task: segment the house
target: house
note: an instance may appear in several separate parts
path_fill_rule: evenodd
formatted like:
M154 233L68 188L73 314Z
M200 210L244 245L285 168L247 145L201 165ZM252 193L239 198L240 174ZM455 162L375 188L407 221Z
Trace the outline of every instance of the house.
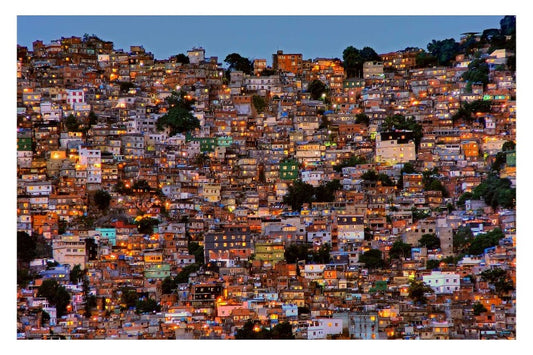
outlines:
M391 131L389 132L381 132L376 137L376 144L375 155L376 162L383 162L392 165L399 163L405 163L416 159L415 146L412 131Z
M81 240L79 236L65 234L58 238L53 240L52 246L53 250L53 257L58 263L63 264L68 264L71 268L79 264L82 269L84 269L87 261L86 245L85 241Z
M460 286L460 275L456 273L452 272L433 271L428 275L423 275L422 280L426 284L432 288L436 294L451 294L455 291L459 290Z

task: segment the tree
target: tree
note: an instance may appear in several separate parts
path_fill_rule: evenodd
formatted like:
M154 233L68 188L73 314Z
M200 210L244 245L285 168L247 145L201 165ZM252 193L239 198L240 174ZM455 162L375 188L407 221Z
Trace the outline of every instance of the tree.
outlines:
M98 116L93 112L95 111L90 111L88 117L88 121L90 127L98 122Z
M151 298L146 297L138 300L135 305L137 314L138 313L145 313L160 312L161 310L161 306L155 300Z
M367 160L363 157L354 155L349 158L345 159L339 164L334 167L334 171L341 172L343 167L353 167L360 164L365 164Z
M442 40L433 40L427 45L427 49L431 54L432 56L436 57L438 65L450 65L450 63L455 57L459 53L460 49L459 43L458 43L452 38Z
M468 66L468 70L462 74L462 78L467 81L471 83L483 83L483 85L488 84L489 80L489 68L488 64L484 61L480 59L474 59Z
M64 124L66 128L69 132L75 132L79 131L80 127L80 124L78 120L74 115L70 114L65 118Z
M94 195L94 201L99 210L103 211L105 210L109 207L111 199L111 195L105 190L97 190Z
M440 239L434 234L424 234L418 241L420 246L423 246L431 250L440 248Z
M180 53L175 56L175 59L177 63L188 64L190 63L189 57L186 55L182 53Z
M69 293L66 288L58 284L56 280L48 279L44 280L39 288L37 293L38 297L45 297L51 305L55 306L58 318L64 315L67 307L70 302L71 297Z
M367 115L363 113L360 113L355 116L356 120L355 121L356 124L363 124L367 126L369 126L370 122L370 117Z
M471 192L466 192L462 194L457 201L457 206L464 207L467 200L471 200L473 195Z
M361 50L358 49L352 46L348 46L343 52L343 65L346 72L348 78L355 77L362 77L363 64L367 61L378 61L382 58L370 47L365 47Z
M382 253L380 250L376 249L370 249L362 254L359 258L359 262L360 262L364 263L366 267L372 269L379 268L384 266L384 262L382 258Z
M316 80L311 81L308 86L308 92L310 92L312 100L317 100L321 98L323 94L327 92L326 86L322 81L318 80L314 79Z
M290 205L294 211L301 210L303 203L310 203L313 201L314 189L312 185L305 183L300 180L296 180L291 187L289 186L288 192L283 198L283 203Z
M472 311L473 309L473 313L475 316L479 316L480 314L488 311L481 303L477 302L473 305Z
M83 278L84 272L81 268L81 266L80 264L76 264L72 269L70 272L69 277L70 282L73 283L79 283Z
M432 67L437 65L437 58L434 56L424 51L422 51L417 54L415 61L416 59L416 66L420 68Z
M482 198L489 205L495 209L498 207L509 208L514 208L516 196L516 189L511 187L511 181L507 178L499 178L496 174L491 174L488 178L479 185L473 190L473 198L478 199Z
M174 280L174 284L176 285L180 283L187 283L189 279L189 275L199 270L200 269L200 265L196 263L185 266L182 269L177 275Z
M335 192L343 187L342 186L339 180L335 179L330 181L315 188L314 187L315 202L333 202L335 199Z
M34 238L25 232L19 231L17 233L17 257L20 261L28 263L35 258L36 254L36 250L37 244Z
M119 84L120 88L120 92L123 93L127 93L130 89L135 87L135 85L131 82L120 82Z
M254 107L258 113L262 113L265 109L267 105L267 104L264 98L258 95L253 95L252 98L252 102Z
M157 219L149 217L146 217L141 219L137 222L137 226L139 233L152 235L151 234L153 233L153 228L158 225L160 221Z
M307 244L291 244L285 248L284 255L285 259L287 263L292 264L297 263L298 260L307 260L309 251L309 248Z
M136 181L135 182L132 187L132 188L134 192L141 192L143 193L150 192L151 188L149 184L146 180L142 179Z
M506 35L512 35L516 33L516 16L506 16L500 20L500 24L501 34Z
M430 270L434 270L439 268L440 264L440 260L428 259L426 263L426 269Z
M516 145L514 141L506 141L502 146L502 150L503 152L510 151L514 151L516 147Z
M470 228L466 226L462 226L457 229L453 236L453 248L455 253L457 253L464 252L470 243L473 238L473 234Z
M415 303L416 304L425 304L427 303L427 299L425 295L427 293L434 293L433 289L422 281L415 280L411 280L410 283L408 290L409 296Z
M312 261L320 264L325 264L329 263L331 259L330 254L331 246L327 243L325 243L320 246L317 252L313 252L312 255Z
M394 242L389 251L389 257L392 259L397 259L406 258L411 256L411 248L412 248L411 244L409 244L405 243L400 240Z
M204 264L204 247L200 245L196 242L190 241L188 243L188 249L189 255L194 255L195 257L195 263L202 265Z
M515 289L514 283L508 277L506 271L500 268L493 268L495 269L487 270L483 271L480 275L482 280L487 282L493 286L495 292L501 297L504 294Z
M173 136L179 133L189 132L197 128L200 128L200 123L198 119L185 109L180 107L173 107L164 115L158 118L156 125L157 130L161 131L168 127L169 131L169 136Z
M292 332L292 325L288 322L283 322L274 326L271 331L262 327L258 324L255 324L252 320L248 320L243 326L242 328L238 329L235 335L235 339L293 339L295 338Z
M246 74L250 75L253 71L253 65L251 61L247 58L243 57L237 53L232 53L227 55L223 62L229 63L228 71L241 71Z
M157 130L161 131L167 128L170 130L169 135L173 136L179 133L188 132L200 127L200 121L190 113L195 100L193 99L183 91L177 92L173 91L170 96L165 99L167 103L170 107L168 112L164 115L158 118L156 125Z
M169 276L168 276L164 278L161 285L162 294L171 294L173 290L174 288L175 290L175 283L171 277Z
M498 245L500 239L504 238L505 236L502 231L498 228L486 233L477 235L471 242L468 248L468 253L474 255L479 255L483 253L485 249Z
M139 296L136 291L130 288L126 287L121 287L119 290L121 294L120 297L120 302L122 306L126 309L134 308L139 300Z
M412 117L407 118L400 114L395 114L392 116L387 117L381 127L381 131L404 130L412 131L413 136L413 140L417 151L420 144L421 139L423 135L422 125L416 122L414 118Z

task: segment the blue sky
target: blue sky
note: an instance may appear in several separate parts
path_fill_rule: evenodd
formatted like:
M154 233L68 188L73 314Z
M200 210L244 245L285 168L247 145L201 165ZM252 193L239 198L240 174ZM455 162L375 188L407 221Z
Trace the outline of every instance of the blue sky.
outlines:
M461 32L482 31L488 28L499 28L500 16L17 16L17 44L30 47L32 42L38 39L48 43L52 40L74 35L81 36L85 33L94 34L103 39L113 41L116 48L128 50L131 45L142 45L159 59L165 59L174 54L183 53L195 46L203 46L206 50L206 56L218 56L221 62L228 53L236 52L248 58L265 58L270 64L273 53L279 49L287 53L303 53L305 59L320 57L342 57L342 52L349 44L359 49L369 45L379 53L384 53L411 47L425 48L432 39L460 38Z

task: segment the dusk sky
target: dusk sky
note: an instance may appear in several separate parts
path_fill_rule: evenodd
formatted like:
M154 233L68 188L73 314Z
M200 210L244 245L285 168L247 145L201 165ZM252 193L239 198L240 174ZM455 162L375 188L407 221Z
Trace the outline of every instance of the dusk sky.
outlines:
M251 59L264 58L271 64L272 54L279 49L287 53L303 53L304 59L312 59L318 57L342 57L343 50L350 45L360 49L366 46L373 47L379 54L403 49L407 47L419 47L425 49L430 40L452 38L459 40L463 32L479 32L489 28L500 28L499 22L505 15L497 16L17 16L17 43L30 48L34 40L41 40L47 43L62 37L81 36L85 33L94 34L105 40L113 41L116 48L121 48L128 52L131 45L142 45L158 59L165 59L178 53L184 53L193 47L204 47L207 56L218 56L221 63L228 53L236 52Z

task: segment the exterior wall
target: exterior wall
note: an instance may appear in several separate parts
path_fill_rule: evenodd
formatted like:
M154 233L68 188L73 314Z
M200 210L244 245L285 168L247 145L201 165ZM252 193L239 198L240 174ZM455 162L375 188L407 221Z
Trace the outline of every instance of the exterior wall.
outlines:
M383 134L378 134L376 137L376 162L384 162L393 165L399 163L404 163L408 162L412 160L416 160L416 156L415 145L413 141L402 143L397 139L391 139L383 140Z
M457 290L459 290L460 286L460 275L450 272L446 272L434 271L429 275L423 275L423 282L430 286L434 290L436 294L450 294Z
M379 332L378 327L379 323L378 316L377 312L372 312L368 313L357 313L349 314L349 334L351 339L364 339L362 340L379 339Z

